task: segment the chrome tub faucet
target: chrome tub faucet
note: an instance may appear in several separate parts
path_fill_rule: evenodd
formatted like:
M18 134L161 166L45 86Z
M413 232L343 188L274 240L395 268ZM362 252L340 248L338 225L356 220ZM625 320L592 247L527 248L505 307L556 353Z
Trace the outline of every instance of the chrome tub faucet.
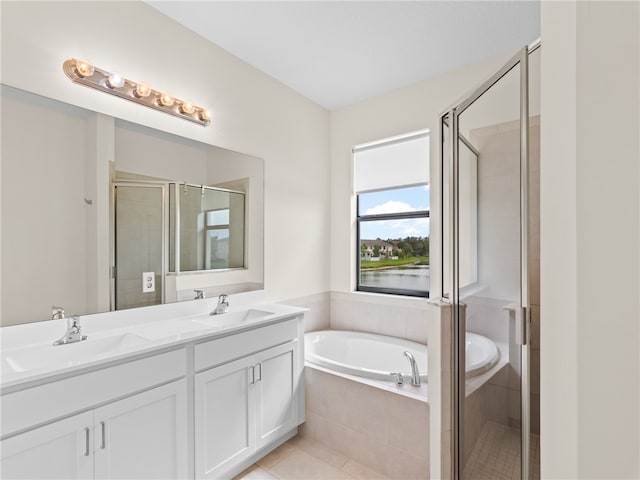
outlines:
M404 351L404 355L409 359L411 370L411 385L416 386L421 386L421 380L419 370L415 359L413 355L408 351Z
M78 316L74 316L67 319L67 329L64 335L58 340L53 343L53 346L65 345L66 344L74 343L86 340L88 338L86 335L82 335L81 330L80 320Z
M210 314L211 315L217 315L226 313L226 309L227 310L229 306L228 295L224 294L220 294L218 298L218 303L216 307Z

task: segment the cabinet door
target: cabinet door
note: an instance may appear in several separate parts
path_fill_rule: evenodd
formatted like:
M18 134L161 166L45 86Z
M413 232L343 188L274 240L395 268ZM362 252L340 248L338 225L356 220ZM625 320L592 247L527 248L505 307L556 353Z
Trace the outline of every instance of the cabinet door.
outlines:
M296 393L299 381L298 372L298 357L297 352L298 342L294 341L265 351L256 356L256 404L257 443L259 448L286 433L297 426L297 408Z
M176 382L141 393L107 405L95 410L94 442L95 446L95 475L97 479L186 479L188 465L187 442L186 380L181 380Z
M92 411L70 417L4 440L0 444L2 455L0 470L2 479L63 479L67 480L76 479L93 479L93 449L91 432L94 420Z
M255 380L254 357L247 357L195 375L195 466L196 478L219 478L230 468L251 455L255 450L255 442L254 409L252 389Z

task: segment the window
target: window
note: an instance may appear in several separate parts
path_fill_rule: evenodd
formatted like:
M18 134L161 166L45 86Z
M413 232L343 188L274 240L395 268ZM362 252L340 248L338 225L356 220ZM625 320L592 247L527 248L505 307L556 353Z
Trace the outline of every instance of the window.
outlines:
M212 210L205 212L205 227L204 231L205 239L205 269L229 268L229 209Z
M357 247L356 251L357 265L357 291L428 297L429 287L429 212L428 156L429 140L427 132L416 134L354 149L355 191L357 198Z

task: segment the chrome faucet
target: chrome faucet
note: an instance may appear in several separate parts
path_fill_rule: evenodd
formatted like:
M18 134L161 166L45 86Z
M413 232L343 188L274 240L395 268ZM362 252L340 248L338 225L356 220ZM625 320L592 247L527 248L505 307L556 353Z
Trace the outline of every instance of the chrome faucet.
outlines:
M194 291L196 295L194 299L204 299L205 297L204 291L200 289L194 289Z
M417 363L413 355L408 351L404 351L404 355L409 359L411 370L411 385L416 386L421 386L421 381L420 374L418 368Z
M64 345L67 344L74 343L86 340L89 337L81 334L81 329L80 320L78 316L74 316L71 318L67 319L67 329L64 335L58 340L53 343L54 346Z
M63 308L61 307L56 306L52 306L52 315L51 320L56 320L65 318L65 312Z
M228 295L224 294L220 294L218 298L218 303L216 307L210 314L211 315L217 315L226 313L226 311L229 306Z

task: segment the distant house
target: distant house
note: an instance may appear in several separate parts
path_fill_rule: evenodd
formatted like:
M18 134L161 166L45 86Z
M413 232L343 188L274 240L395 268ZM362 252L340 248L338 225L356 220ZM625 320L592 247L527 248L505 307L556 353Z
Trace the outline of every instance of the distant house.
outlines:
M365 260L370 260L388 258L392 258L395 247L390 243L380 240L367 240L363 239L361 242L361 257Z

